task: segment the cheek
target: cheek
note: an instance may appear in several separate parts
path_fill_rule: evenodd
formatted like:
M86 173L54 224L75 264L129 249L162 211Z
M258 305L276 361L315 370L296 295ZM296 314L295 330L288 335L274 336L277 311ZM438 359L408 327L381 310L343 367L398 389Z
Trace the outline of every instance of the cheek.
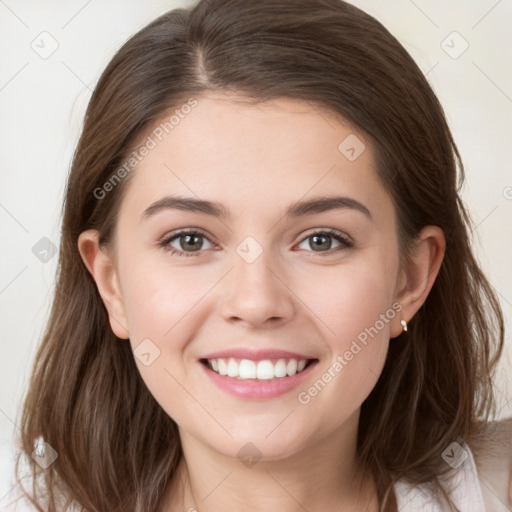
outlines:
M190 326L198 326L195 315L199 310L200 300L215 283L204 282L182 269L151 265L146 261L144 265L152 271L141 272L132 270L144 266L124 266L123 294L131 344L138 370L147 387L155 399L171 418L181 420L195 414L201 414L195 408L195 402L190 400L190 396L180 383L186 382L190 369L185 363L183 353L194 331Z
M398 314L400 306L393 300L394 282L396 270L393 266L393 259L386 256L379 256L376 251L354 259L349 263L330 269L320 282L325 283L322 287L308 285L308 289L303 289L301 296L308 297L307 304L320 320L317 324L324 334L330 354L330 360L324 362L322 373L325 377L324 382L333 382L330 392L326 393L321 400L337 400L343 397L350 403L361 404L371 391L376 383L384 365L389 344L391 323Z
M384 267L386 263L380 263L370 258L356 260L352 263L331 268L328 273L324 273L316 280L302 281L302 291L299 295L307 298L307 305L323 324L322 330L328 338L334 340L333 344L340 350L344 349L346 343L376 324L380 332L384 337L389 335L389 320L383 325L379 319L388 312L388 318L393 318L396 313L392 307L394 284L394 271Z
M126 260L122 269L123 297L129 329L131 337L148 337L160 343L170 336L174 328L178 323L198 306L202 298L214 284L211 273L206 275L190 268L168 265L161 261L154 262L140 258L140 262Z

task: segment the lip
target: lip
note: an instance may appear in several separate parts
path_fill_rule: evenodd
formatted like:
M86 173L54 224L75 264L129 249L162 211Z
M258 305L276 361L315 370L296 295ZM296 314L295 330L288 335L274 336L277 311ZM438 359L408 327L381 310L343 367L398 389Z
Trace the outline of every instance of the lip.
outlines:
M201 357L199 360L204 359L227 359L231 358L236 359L246 359L256 361L256 360L273 359L290 359L305 360L316 359L315 356L302 355L300 354L282 350L270 349L258 349L258 350L243 348L231 348L221 351L217 351Z
M222 376L211 369L205 364L201 362L199 363L208 378L218 387L222 390L230 394L239 398L246 399L261 400L274 398L291 391L296 388L307 379L319 361L315 359L301 372L295 375L266 381L253 379L241 380L227 376ZM300 356L304 359L313 359L307 358Z

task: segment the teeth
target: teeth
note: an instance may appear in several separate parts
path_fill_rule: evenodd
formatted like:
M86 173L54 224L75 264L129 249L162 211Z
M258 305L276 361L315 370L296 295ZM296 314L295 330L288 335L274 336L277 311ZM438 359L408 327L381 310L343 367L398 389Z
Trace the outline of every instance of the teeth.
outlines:
M227 365L223 359L219 359L218 361L217 359L218 365L218 373L221 375L227 375Z
M298 365L297 366L297 361L293 359L292 359L288 362L287 369L287 374L289 375L293 375L297 373Z
M239 376L242 379L256 378L258 373L257 367L254 361L243 359L238 366L238 374L235 376ZM213 362L215 360L212 360L212 364Z
M211 369L217 373L241 380L251 379L270 380L277 378L282 378L288 376L292 376L303 371L307 363L307 360L286 359L280 359L273 363L269 360L254 361L246 359L243 359L239 362L233 358L225 359L220 358L218 359L209 359L208 364Z
M287 366L284 360L280 358L280 360L276 362L275 366L273 368L274 376L278 378L286 377L287 373Z
M238 364L232 359L230 359L227 366L227 375L230 377L237 377L239 373L239 371Z

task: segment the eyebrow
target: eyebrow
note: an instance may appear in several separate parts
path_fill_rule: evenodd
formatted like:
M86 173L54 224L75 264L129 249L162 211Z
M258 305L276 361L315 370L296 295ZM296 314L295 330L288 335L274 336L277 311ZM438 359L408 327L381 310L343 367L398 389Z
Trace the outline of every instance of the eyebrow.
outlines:
M231 214L227 208L219 202L213 201L203 200L191 197L177 196L165 196L155 202L145 209L141 217L141 222L149 218L162 211L172 209L207 215L222 219L227 219L231 218ZM372 221L372 216L368 208L353 198L338 196L332 197L322 197L316 198L306 201L298 201L291 204L287 209L284 217L295 218L308 215L318 214L337 209L349 209L361 212Z

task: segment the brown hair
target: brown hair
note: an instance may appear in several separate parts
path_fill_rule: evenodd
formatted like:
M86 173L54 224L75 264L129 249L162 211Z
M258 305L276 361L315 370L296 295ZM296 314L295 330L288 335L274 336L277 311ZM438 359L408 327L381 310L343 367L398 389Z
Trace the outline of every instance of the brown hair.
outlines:
M346 119L369 136L377 156L378 174L395 204L403 259L420 230L427 225L441 226L446 238L446 253L437 278L424 305L412 319L407 334L392 340L383 372L361 410L358 443L359 459L372 468L382 511L397 510L392 485L402 477L415 484L430 482L442 499L449 499L438 478L452 470L440 455L452 441L468 442L477 430L477 419L487 420L495 411L492 377L504 343L503 317L496 295L481 270L471 250L471 220L458 194L465 175L462 163L439 102L417 65L395 38L379 22L356 7L339 0L202 0L191 8L171 10L141 30L122 46L104 71L92 96L67 184L55 295L49 320L37 355L22 413L19 463L24 451L30 464L32 492L26 494L41 512L43 499L48 500L47 511L55 511L60 497L93 512L155 511L182 455L177 426L150 394L139 374L129 343L121 343L110 329L108 316L95 284L78 253L77 240L82 230L99 229L102 245L112 244L120 202L132 175L126 177L100 200L94 192L105 184L162 113L204 90L225 91L261 102L281 97L302 100ZM58 458L44 470L29 456L39 435L58 453Z

